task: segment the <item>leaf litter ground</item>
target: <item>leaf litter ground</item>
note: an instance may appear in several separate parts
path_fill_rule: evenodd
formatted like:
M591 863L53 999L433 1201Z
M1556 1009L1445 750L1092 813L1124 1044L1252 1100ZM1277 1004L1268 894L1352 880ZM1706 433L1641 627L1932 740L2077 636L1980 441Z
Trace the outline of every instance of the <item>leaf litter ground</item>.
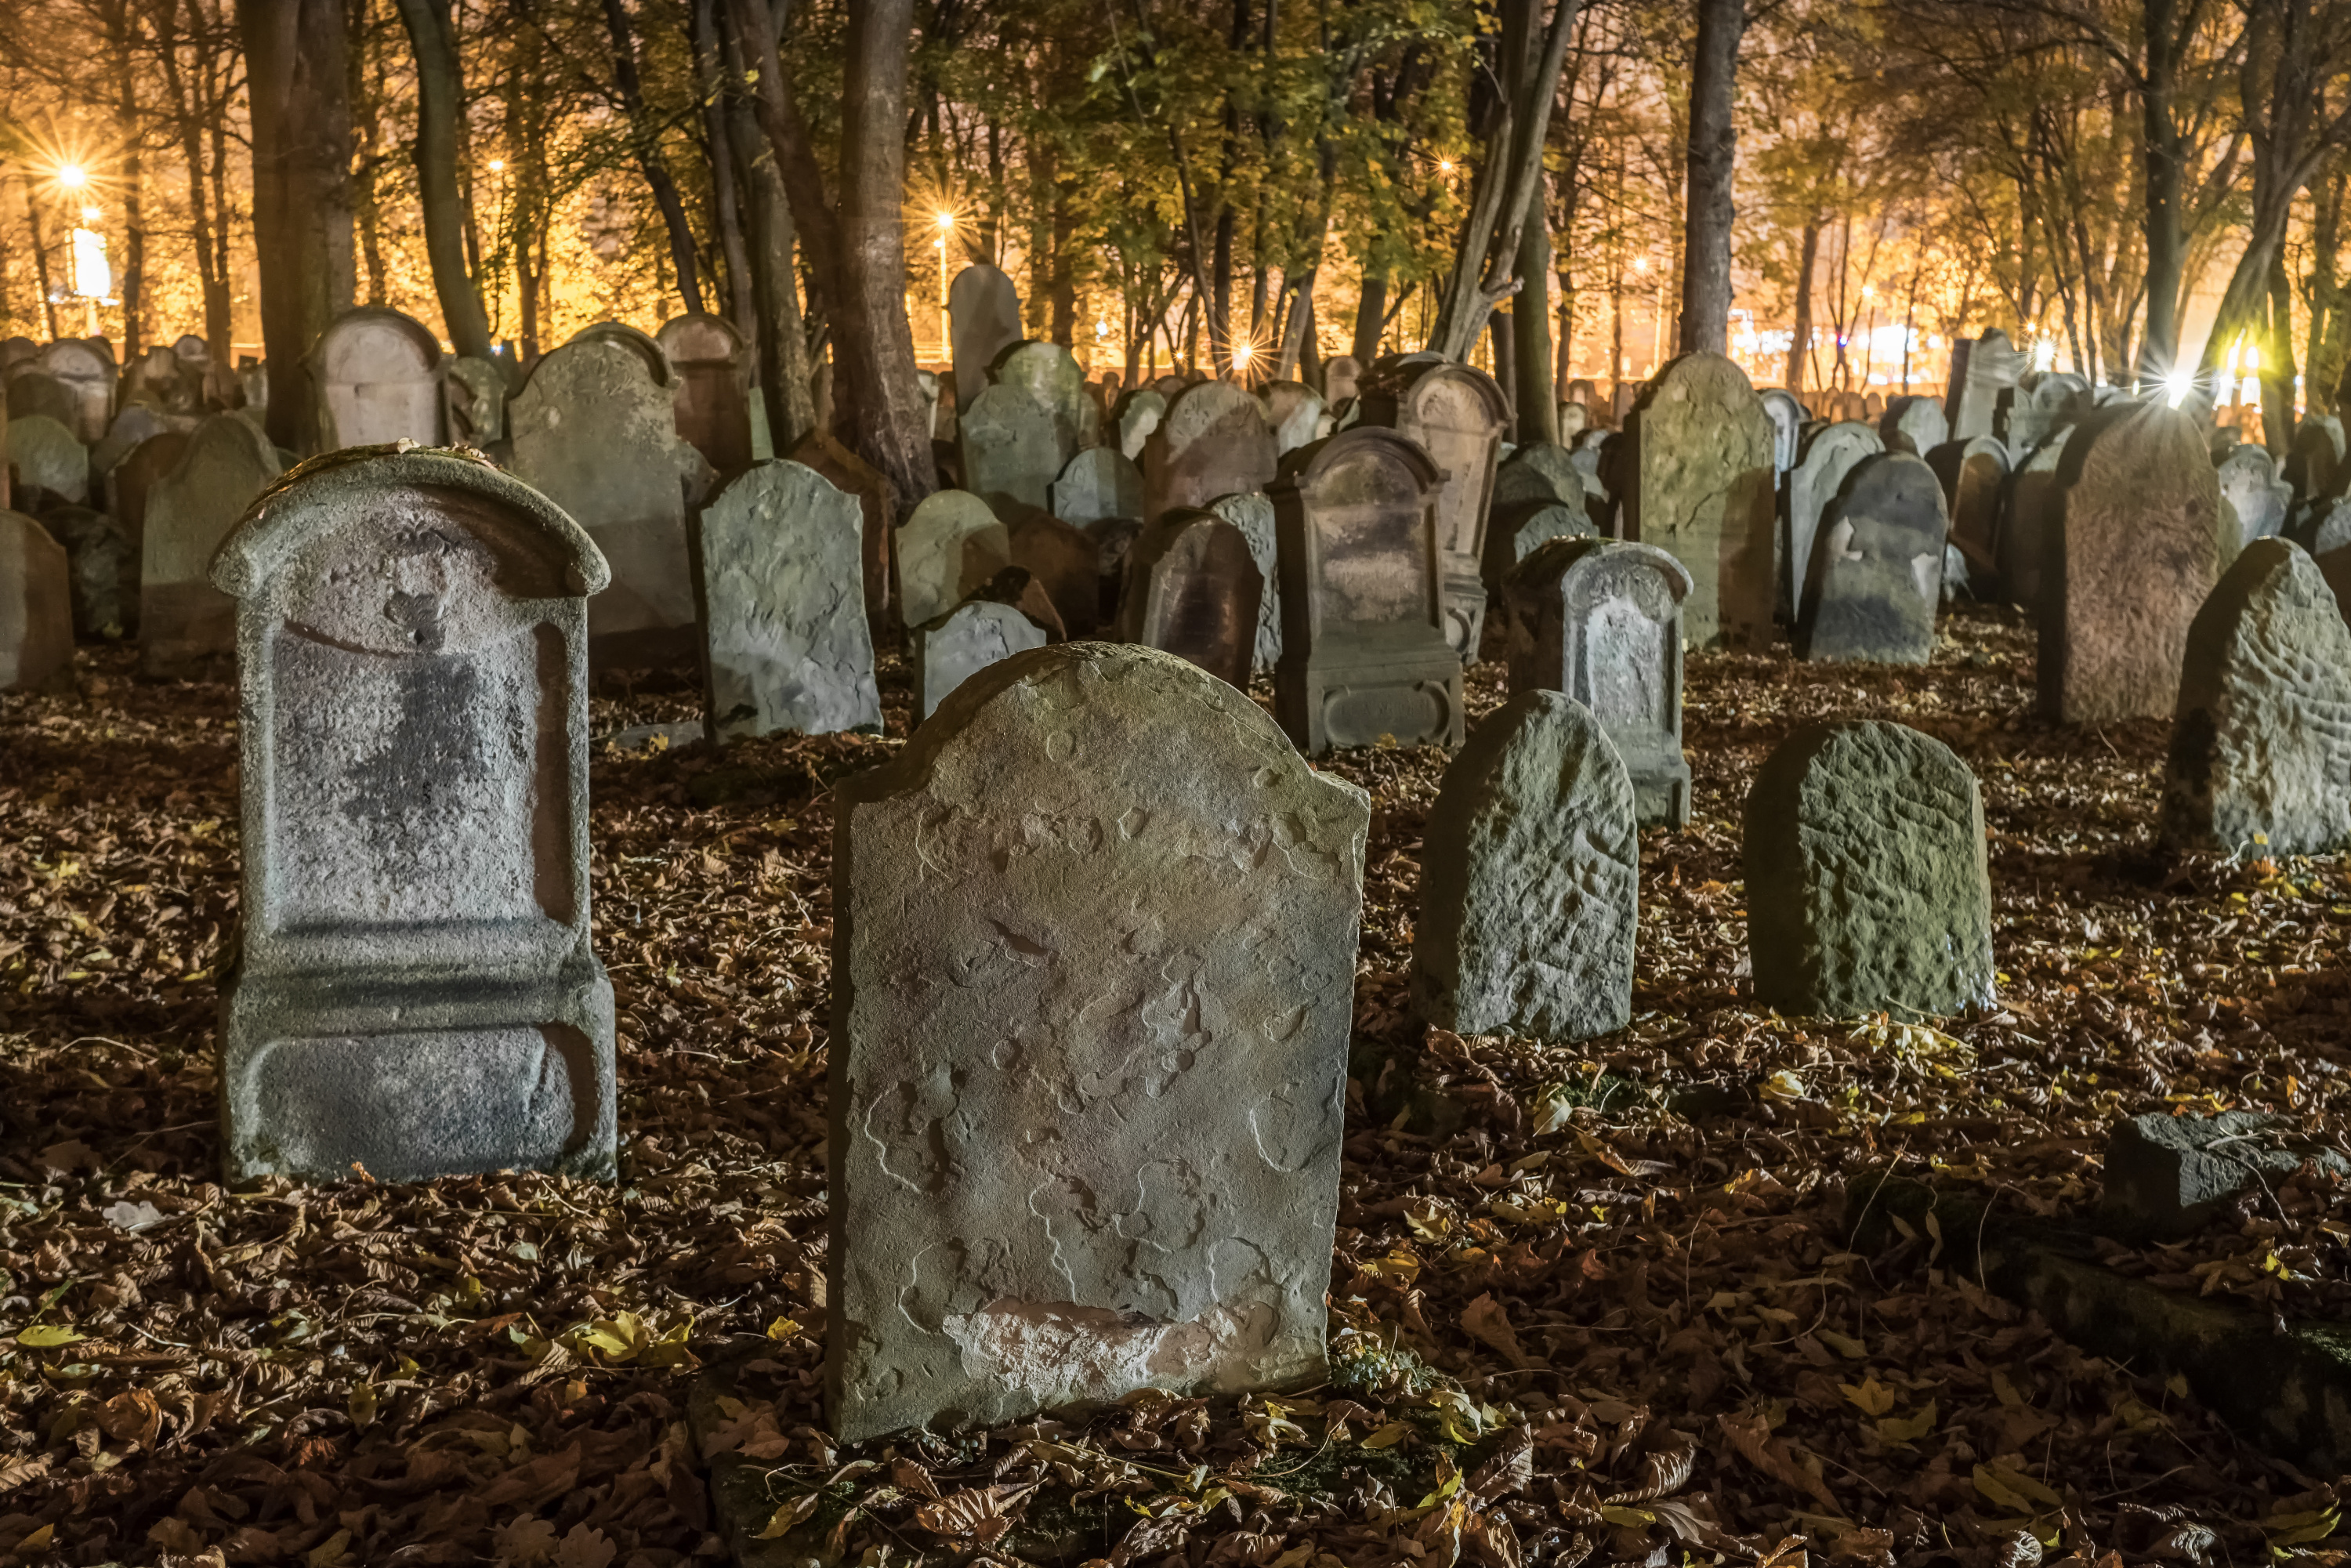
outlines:
M904 671L884 669L889 735L595 753L593 836L597 941L620 998L622 1180L612 1188L517 1174L410 1185L219 1186L213 1011L236 917L235 695L228 685L134 680L127 653L84 652L73 694L0 699L0 1546L13 1561L658 1565L726 1555L702 1475L712 1461L753 1477L775 1536L870 1564L915 1557L1290 1568L1573 1568L1579 1563L2162 1563L2340 1562L2335 1485L2246 1448L2172 1384L2084 1354L1942 1261L1932 1236L1871 1257L1850 1249L1844 1194L1874 1172L1917 1176L2032 1216L2078 1210L2096 1199L2104 1129L2126 1113L2260 1107L2343 1146L2351 863L2159 857L2150 834L2165 725L2064 730L2032 716L2032 643L2010 612L1954 615L1926 670L1797 665L1784 653L1692 656L1687 714L1698 820L1645 838L1635 1023L1577 1049L1425 1030L1405 1005L1421 828L1446 759L1435 749L1363 750L1328 764L1374 795L1327 1387L1239 1403L1149 1396L991 1432L837 1449L820 1430L830 786L893 753L908 728ZM1737 821L1751 772L1792 724L1825 716L1896 718L1946 740L1982 780L1994 890L2000 1010L1937 1026L1775 1018L1748 996ZM2351 1231L2334 1184L2309 1167L2179 1244L2109 1249L2117 1269L2295 1315L2341 1317L2351 1300ZM598 697L597 732L690 718L690 695L658 685ZM688 1416L705 1364L732 1369L731 1393ZM1470 677L1475 712L1503 695L1490 664Z

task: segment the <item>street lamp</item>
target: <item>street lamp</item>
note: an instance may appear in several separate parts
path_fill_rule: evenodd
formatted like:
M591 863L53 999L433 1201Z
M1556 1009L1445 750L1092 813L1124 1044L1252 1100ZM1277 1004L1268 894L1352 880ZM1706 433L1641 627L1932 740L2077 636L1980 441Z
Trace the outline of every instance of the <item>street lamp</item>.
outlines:
M952 212L941 211L935 214L935 222L939 234L934 245L938 254L939 285L938 303L940 342L941 361L952 361L950 317L948 308L947 240L955 226L956 220Z

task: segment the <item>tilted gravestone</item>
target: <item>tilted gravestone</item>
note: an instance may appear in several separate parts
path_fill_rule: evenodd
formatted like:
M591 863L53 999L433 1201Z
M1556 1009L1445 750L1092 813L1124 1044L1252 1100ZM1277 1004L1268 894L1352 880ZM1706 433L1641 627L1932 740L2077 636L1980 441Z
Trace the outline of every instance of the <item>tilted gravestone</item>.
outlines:
M2219 487L2235 522L2233 536L2224 538L2225 553L2231 559L2254 539L2276 537L2283 532L2293 501L2292 488L2280 477L2274 458L2260 445L2241 444L2232 449L2217 466Z
M1500 1032L1558 1043L1584 1040L1622 1028L1629 1021L1637 921L1639 866L1633 788L1626 768L1596 717L1560 691L1533 688L1519 692L1475 729L1448 768L1424 831L1419 915L1413 939L1413 994L1419 1015L1435 1027L1465 1034Z
M821 426L810 432L793 449L789 458L816 471L835 487L859 499L862 519L862 563L868 627L878 643L889 627L889 596L893 570L892 549L896 489L886 477Z
M849 1442L922 1425L989 1426L1075 1400L1113 1401L1143 1386L1189 1395L1312 1384L1322 1375L1368 801L1361 790L1311 769L1247 696L1181 660L1147 649L1078 643L1019 655L968 682L889 765L837 787L827 1387L832 1432Z
M743 472L753 461L749 404L750 373L743 338L731 322L710 314L686 314L665 322L655 338L677 382L674 407L677 434L698 450L717 475L730 476Z
M1279 562L1279 529L1273 499L1260 492L1217 497L1207 508L1242 532L1262 580L1252 669L1257 674L1269 674L1277 666L1282 649Z
M1291 455L1272 492L1277 518L1283 646L1275 678L1276 716L1300 749L1311 757L1336 746L1460 744L1464 723L1461 661L1446 635L1446 613L1435 541L1440 474L1419 444L1384 426L1353 427Z
M2007 444L1989 436L1946 444L1925 455L1940 482L1948 507L1949 539L1968 563L1972 579L1980 584L1997 577L1998 546L2003 503L2009 488L2011 457Z
M178 464L150 488L141 532L140 635L142 670L152 675L184 675L190 664L226 656L236 650L235 604L214 584L212 559L252 504L283 471L277 452L255 426L232 413L210 416L193 433Z
M2251 541L2206 601L2190 627L2166 769L2161 835L2170 846L2269 855L2331 853L2351 843L2351 631L2318 565L2299 547L2281 538Z
M1689 573L1677 559L1653 546L1591 538L1555 540L1534 552L1504 580L1503 598L1510 628L1509 653L1511 693L1548 689L1568 695L1591 712L1604 729L1628 770L1640 825L1684 827L1691 815L1691 771L1682 747L1683 643L1679 614L1690 588Z
M1759 643L1770 631L1773 601L1774 479L1771 423L1743 372L1723 355L1698 351L1676 358L1646 391L1630 422L1625 466L1630 479L1621 497L1625 538L1666 549L1690 572L1693 587L1684 611L1684 631L1694 647Z
M598 668L638 668L693 663L701 653L685 528L688 513L703 497L713 476L705 460L675 431L674 382L657 349L604 331L579 336L543 358L507 407L512 473L538 489L586 529L610 567L611 585L588 607L590 657Z
M1478 660L1488 594L1484 569L1484 538L1509 408L1498 383L1481 371L1431 356L1420 360L1409 355L1375 365L1361 393L1361 424L1390 427L1422 448L1443 475L1437 515L1438 561L1443 584L1447 639L1465 664Z
M1923 457L1949 441L1949 423L1940 401L1924 396L1903 395L1890 401L1877 425L1886 451L1906 451Z
M445 362L444 383L452 443L482 449L505 439L505 406L508 390L504 371L496 361L469 356L454 356Z
M1498 509L1489 524L1488 539L1489 574L1496 594L1517 564L1553 539L1591 537L1594 531L1588 511L1580 497L1575 503L1531 502Z
M1909 454L1889 453L1868 457L1855 468L1823 517L1796 639L1798 657L1814 661L1855 661L1924 664L1931 654L1941 591L1947 522L1941 485L1926 462Z
M108 509L122 531L134 564L141 559L148 502L154 487L183 460L193 439L193 432L165 431L143 441L110 470L107 477Z
M699 513L695 523L705 652L706 727L714 741L787 731L815 735L882 727L871 637L864 612L861 560L862 519L859 504L810 468L789 461L758 465L729 482Z
M954 383L958 421L965 416L988 384L989 372L1000 355L1022 339L1020 301L1009 277L991 265L980 264L963 268L950 284L948 298Z
M240 967L221 997L221 1074L226 1176L402 1181L516 1167L609 1179L615 1172L614 1016L611 988L590 945L585 601L608 575L588 536L547 498L484 463L445 453L350 454L311 463L246 517L214 562L214 582L237 601L244 864Z
M1758 395L1772 426L1774 472L1784 475L1793 469L1799 457L1800 438L1807 413L1800 400L1792 393L1782 388L1761 389Z
M1092 536L1039 508L1018 507L1008 532L1012 563L1029 571L1052 604L1067 636L1091 637L1099 626L1101 600L1099 544Z
M1268 489L1279 466L1273 436L1255 397L1227 382L1206 382L1187 388L1169 403L1165 419L1144 442L1145 522L1178 507L1203 507L1218 496Z
M2000 418L2024 372L2026 361L2002 329L1993 329L1971 342L1958 343L1954 350L1949 399L1946 410L1950 440L1959 442L2000 434Z
M1119 640L1175 654L1245 691L1254 666L1263 580L1247 538L1238 528L1213 513L1186 508L1170 512L1144 528L1129 552Z
M1821 517L1855 467L1886 448L1875 431L1861 423L1840 423L1823 428L1809 440L1788 479L1785 537L1781 545L1775 594L1779 607L1792 621L1802 614Z
M91 341L68 338L49 344L41 350L37 364L68 389L74 401L74 416L64 421L82 443L92 445L101 439L115 413L119 375L110 353Z
M9 419L5 457L15 471L13 496L17 505L37 509L57 504L85 504L89 497L89 453L70 428L48 416L36 414Z
M1116 518L1142 519L1144 507L1143 477L1139 469L1116 446L1097 445L1072 455L1051 485L1049 508L1053 515L1081 528L1096 522Z
M1907 1020L1948 1015L1993 1000L1991 907L1981 800L1967 766L1941 743L1909 727L1880 721L1828 721L1802 725L1780 745L1757 774L1745 808L1745 862L1751 968L1757 1001L1785 1013L1851 1018L1884 1011Z
M918 626L949 612L1012 563L1008 529L987 503L966 490L940 490L921 502L896 533L894 547L902 614L909 628Z
M927 720L941 704L973 675L1019 653L1046 646L1053 638L1050 629L1016 604L977 597L909 631L909 662L914 674L914 704L917 722Z
M2054 431L2010 476L1998 532L1993 579L2000 594L2012 603L2032 610L2040 605L2051 538L2063 501L2056 477L2074 428L2069 426Z
M0 510L0 690L30 690L41 687L69 667L75 651L68 550L34 519L17 512Z
M362 306L343 312L326 329L306 361L316 390L321 450L390 444L404 440L426 446L446 442L443 354L436 338L423 324L398 311L380 306Z
M2042 591L2038 673L2042 712L2064 723L2102 723L2119 718L2168 716L2176 706L2189 628L2218 578L2219 482L2194 420L2179 410L2126 402L2100 410L2084 421L2068 442L2057 476L2062 500Z
M1297 382L1276 381L1261 388L1258 393L1270 428L1273 431L1278 456L1303 446L1318 438L1318 428L1325 410L1322 399L1310 388Z
M1120 453L1131 462L1142 462L1149 437L1165 419L1168 401L1156 389L1145 387L1126 393L1114 407L1113 416L1116 444Z

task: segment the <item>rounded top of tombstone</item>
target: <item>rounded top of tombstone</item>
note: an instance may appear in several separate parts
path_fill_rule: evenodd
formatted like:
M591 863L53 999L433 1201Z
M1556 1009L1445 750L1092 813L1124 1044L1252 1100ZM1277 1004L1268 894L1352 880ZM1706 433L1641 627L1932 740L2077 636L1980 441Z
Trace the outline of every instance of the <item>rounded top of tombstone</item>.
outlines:
M638 328L619 321L603 321L584 328L538 362L542 366L567 347L602 342L624 346L644 361L649 374L657 383L669 387L675 380L667 356L659 341ZM533 366L534 378L539 366Z
M199 335L191 333L180 335L172 345L172 351L183 361L196 363L209 363L211 356L208 341Z
M1265 411L1255 397L1231 382L1207 381L1186 386L1169 401L1161 428L1170 447L1179 449L1217 423L1245 409L1262 423Z
M998 293L1016 294L1012 281L1002 270L988 263L975 263L966 267L956 273L949 287L949 307L951 310L967 309L974 298Z
M1083 372L1069 350L1050 340L1022 340L1007 347L989 368L996 384L1013 387L1050 406L1079 394L1083 384Z
M419 379L430 377L440 365L443 355L438 340L422 322L387 306L360 306L340 313L322 333L303 361L329 381L392 381L410 378L378 372L361 376L349 374L352 360L360 353L393 344L405 346L416 356L415 372Z
M1423 493L1434 491L1447 476L1421 444L1388 427L1356 425L1294 451L1284 458L1276 486L1290 485L1302 491L1315 489L1342 466L1369 461L1386 463L1406 473Z
M960 532L996 524L999 521L994 509L976 493L956 488L938 489L919 502L900 527L904 530L946 528Z
M1570 576L1622 565L1637 565L1656 571L1675 604L1684 601L1695 585L1687 567L1668 552L1654 545L1586 536L1553 538L1531 551L1508 572L1507 583L1565 583Z
M346 448L310 459L289 471L256 498L214 557L210 575L214 585L233 596L243 598L259 591L282 566L313 539L349 518L355 509L388 491L407 488L460 492L497 509L542 537L550 553L560 558L570 591L584 597L608 586L611 573L604 556L586 530L546 496L478 456L453 449L411 447L404 444Z
M111 355L89 340L83 339L67 339L51 343L39 352L39 361L45 369L68 379L99 379L112 375L114 368Z
M730 320L706 312L690 312L672 319L660 328L654 339L673 365L718 361L732 362L739 359L744 347L743 335Z

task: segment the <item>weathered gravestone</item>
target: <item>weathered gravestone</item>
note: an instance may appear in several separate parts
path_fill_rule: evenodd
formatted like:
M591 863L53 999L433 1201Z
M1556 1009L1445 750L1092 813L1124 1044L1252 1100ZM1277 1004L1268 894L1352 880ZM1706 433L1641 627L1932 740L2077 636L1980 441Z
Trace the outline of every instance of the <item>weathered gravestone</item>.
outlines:
M1359 789L1311 769L1248 697L1183 661L1146 649L1080 643L1025 653L969 682L890 765L837 788L827 1393L833 1433L851 1442L915 1426L989 1426L1075 1400L1113 1401L1142 1386L1202 1396L1314 1382L1322 1377L1368 800Z
M677 382L674 407L677 434L703 455L716 475L730 476L743 472L753 462L749 397L750 374L743 338L731 322L710 314L687 314L671 319L661 328L655 339Z
M1967 561L1973 580L1981 585L1997 576L1999 538L2003 501L2008 492L2011 469L2010 449L2003 442L1989 436L1946 444L1925 455L1941 485L1948 507L1950 542Z
M1487 548L1489 579L1493 592L1499 593L1511 569L1553 539L1589 537L1594 532L1588 510L1580 497L1575 502L1531 502L1497 508L1489 527Z
M107 480L108 509L121 529L134 565L141 559L148 502L153 489L184 457L193 438L193 432L166 431L144 440L110 471Z
M74 388L34 361L17 367L9 373L6 383L7 410L11 420L31 417L49 418L70 433L77 430L81 421L80 401Z
M403 1181L519 1167L608 1179L615 1172L614 1016L611 988L590 946L585 601L608 577L593 542L547 498L483 463L444 453L350 455L311 463L248 515L214 561L214 582L237 600L244 858L240 967L221 997L222 1095L226 1176Z
M1950 440L1949 422L1940 401L1924 396L1904 395L1891 400L1877 426L1886 450L1907 452L1924 457Z
M1800 438L1807 413L1800 400L1792 392L1777 387L1761 390L1758 394L1765 413L1771 422L1773 465L1776 473L1783 475L1794 469L1800 455Z
M1851 1018L1886 1010L1901 1020L1948 1015L1993 999L1991 906L1981 802L1974 777L1948 747L1913 729L1882 721L1832 721L1799 727L1765 761L1750 793L1745 810L1745 861L1751 971L1757 1001L1785 1013Z
M1270 497L1259 492L1217 497L1207 508L1239 530L1248 542L1253 562L1259 572L1261 584L1252 669L1256 674L1270 673L1278 664L1282 648L1279 561L1279 528L1274 503Z
M2042 711L2063 723L2087 723L2170 715L2177 700L2189 627L2218 578L2219 482L2193 419L2179 410L2126 402L2087 416L2068 441L2057 476L2063 498L2042 587L2038 675Z
M512 471L581 524L610 566L611 587L588 607L590 656L598 668L634 668L688 664L700 656L685 519L713 477L704 458L675 431L674 381L657 349L611 334L581 334L541 359L508 406Z
M1573 449L1573 463L1583 486L1583 504L1594 533L1614 538L1616 508L1607 476L1621 461L1622 439L1617 434L1604 428L1587 429Z
M2231 536L2224 539L2225 554L2231 559L2254 539L2275 537L2283 532L2293 501L2292 488L2280 477L2274 458L2260 445L2241 444L2233 448L2217 465L2220 490L2236 525Z
M2054 432L2011 475L1998 530L1993 580L2000 593L2011 602L2032 610L2041 603L2051 538L2064 500L2057 476L2074 429L2069 426Z
M1489 594L1499 592L1503 580L1517 563L1551 538L1591 532L1584 507L1584 482L1573 452L1563 446L1535 442L1520 448L1498 465L1486 527L1482 576Z
M1679 614L1690 588L1689 573L1676 559L1653 546L1591 538L1555 540L1534 552L1504 580L1503 598L1510 628L1510 691L1555 690L1583 705L1601 724L1628 770L1640 825L1684 827L1691 814L1691 771L1682 748L1683 653Z
M806 434L789 455L790 459L816 471L837 488L859 500L862 520L862 566L865 605L870 631L878 642L889 627L889 595L893 569L892 552L895 492L891 481L820 426Z
M1464 729L1460 661L1447 639L1435 543L1440 474L1418 444L1383 426L1357 426L1292 455L1272 493L1277 517L1283 646L1276 673L1276 716L1302 752L1316 756L1332 747L1378 743L1458 745Z
M1795 639L1799 658L1816 661L1857 661L1924 664L1931 655L1941 589L1947 522L1942 488L1933 470L1915 455L1889 453L1868 457L1856 466L1823 517Z
M30 690L41 687L69 667L75 647L67 550L35 520L18 512L0 510L0 690Z
M1962 341L1954 345L1951 382L1947 414L1950 440L1960 442L2000 434L2000 419L2024 371L2027 362L2003 330L1995 328L1971 342Z
M110 352L90 340L68 338L47 345L41 350L37 363L69 390L74 401L74 416L64 421L82 443L92 445L101 439L115 413L118 381L117 370Z
M1775 577L1775 596L1780 609L1791 621L1801 615L1821 518L1855 468L1886 448L1876 433L1862 423L1839 423L1821 429L1805 444L1798 463L1788 477L1785 531Z
M1051 485L1049 508L1053 515L1079 527L1114 518L1142 519L1144 507L1142 473L1118 448L1099 444L1072 455Z
M12 494L17 505L35 509L58 504L85 504L89 497L89 453L71 430L57 420L38 414L10 419L5 455L16 474Z
M1630 481L1621 497L1625 538L1666 549L1689 570L1694 584L1684 611L1684 630L1694 646L1759 642L1768 633L1771 620L1774 493L1771 423L1742 371L1723 355L1698 351L1676 358L1646 389L1629 423L1625 466Z
M2042 371L2026 373L2009 401L2001 434L2011 460L2022 460L2060 426L2071 424L2094 406L2087 379L2070 372Z
M2190 627L2167 764L2162 810L2162 836L2172 846L2269 855L2332 853L2351 841L2351 631L2320 569L2298 545L2266 538L2249 544L2206 601Z
M1430 355L1380 361L1364 383L1361 397L1362 424L1390 427L1425 450L1442 475L1437 517L1437 538L1448 642L1465 664L1478 660L1488 593L1484 571L1484 537L1509 407L1498 384L1483 371Z
M909 662L914 674L914 704L917 723L925 721L971 676L1019 653L1044 647L1055 639L1049 628L1016 604L987 598L973 598L937 618L909 629Z
M1101 548L1093 536L1037 507L998 507L1013 514L1008 535L1013 565L1027 570L1052 604L1066 636L1091 637L1099 626L1101 607Z
M994 382L959 412L958 439L965 486L1001 508L1007 503L1040 509L1048 506L1053 483L1073 456L1094 444L1094 414L1075 361L1065 349L1051 343L1026 342L1005 354Z
M1352 355L1341 355L1331 360L1324 365L1323 399L1326 407L1335 409L1339 404L1359 396L1362 368L1360 361Z
M1002 353L1022 339L1020 301L1009 277L991 265L980 264L963 268L949 286L948 305L956 413L960 422L988 384L989 371Z
M89 451L89 472L94 489L132 451L148 440L167 431L192 431L198 421L194 418L162 413L144 403L131 403L116 415L105 437Z
M149 489L141 538L140 633L142 671L151 675L188 675L189 664L229 655L236 649L235 604L214 584L212 559L248 508L283 471L277 450L253 424L231 413L206 418L188 438L179 462Z
M882 727L872 647L863 605L862 559L862 516L857 501L807 466L789 461L756 465L726 485L699 513L695 523L704 632L707 730L718 741L786 731L814 735Z
M120 401L125 407L139 403L159 412L185 415L198 413L202 402L201 372L194 372L166 345L154 345L131 362L123 378Z
M2346 437L2340 419L2330 416L2306 417L2294 434L2283 467L2283 476L2294 491L2298 506L2308 509L2342 493ZM12 411L15 406L12 380Z
M444 387L452 443L480 448L503 441L505 434L505 408L508 389L504 371L495 360L455 355L444 363Z
M423 324L393 308L365 305L344 312L327 328L305 361L316 388L321 451L409 441L423 445L440 445L446 440L443 354L436 338Z
M1572 443L1591 425L1591 416L1586 405L1578 402L1569 401L1561 402L1559 409L1560 439L1563 443Z
M1129 552L1119 632L1121 641L1173 653L1245 691L1255 665L1263 580L1246 535L1215 513L1181 507L1144 528Z
M922 501L897 532L894 543L902 616L909 627L917 627L949 612L1012 563L1008 529L985 501L965 490L940 490Z
M1186 389L1168 404L1165 417L1144 442L1145 522L1176 507L1204 507L1217 496L1269 489L1279 465L1273 437L1256 398L1228 382L1206 382Z
M2112 1127L2102 1163L2105 1191L2096 1214L2100 1234L2133 1239L2188 1237L2201 1229L2242 1194L2273 1186L2310 1161L2331 1178L2351 1176L2351 1161L2304 1132L2298 1119L2235 1109L2210 1115L2158 1112L2126 1119Z
M1114 407L1113 417L1118 451L1132 463L1142 461L1149 438L1164 421L1168 401L1155 388L1144 387L1126 393Z
M1520 691L1478 727L1449 767L1424 831L1420 908L1413 942L1413 993L1418 1013L1433 1026L1466 1034L1500 1032L1559 1043L1584 1040L1622 1028L1629 1021L1637 919L1639 862L1633 789L1623 760L1591 711L1560 692L1535 688Z
M1297 382L1275 381L1259 390L1258 394L1269 425L1274 434L1278 456L1298 449L1318 438L1318 431L1325 408L1323 400L1310 388Z
M39 521L67 550L70 575L71 614L76 635L110 640L121 638L135 622L138 592L137 560L120 527L111 517L85 506L60 506L45 512Z

